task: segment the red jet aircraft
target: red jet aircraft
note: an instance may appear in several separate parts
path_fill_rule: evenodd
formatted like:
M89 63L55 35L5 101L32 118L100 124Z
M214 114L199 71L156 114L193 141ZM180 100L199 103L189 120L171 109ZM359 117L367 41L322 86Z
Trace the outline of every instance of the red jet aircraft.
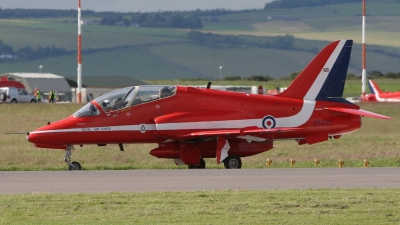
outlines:
M366 102L400 102L400 91L394 92L383 92L380 88L373 80L369 80L369 85L370 91L371 93L364 96L361 96L361 101Z
M325 141L331 138L338 139L342 135L358 130L361 126L361 117L365 116L383 119L391 119L385 116L366 111L342 98L353 40L340 40L327 45L311 62L284 92L274 96L233 92L209 89L211 82L206 89L183 86L137 86L120 89L101 96L92 101L67 118L44 126L28 133L27 140L40 148L65 149L65 161L71 170L81 170L81 165L76 162L71 162L71 150L77 145L97 144L101 146L108 144L119 144L121 151L125 143L158 143L158 147L149 152L155 157L173 159L178 165L186 165L190 168L205 168L204 158L216 158L217 163L223 162L226 169L242 167L241 157L252 156L272 149L274 140L294 140L301 144L313 144Z

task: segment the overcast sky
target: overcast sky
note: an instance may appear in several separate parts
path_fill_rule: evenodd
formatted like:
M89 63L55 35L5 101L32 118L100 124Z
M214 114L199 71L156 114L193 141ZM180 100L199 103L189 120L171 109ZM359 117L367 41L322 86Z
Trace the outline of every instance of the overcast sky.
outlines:
M262 9L266 3L274 0L81 0L82 8L83 10L106 11L136 12L166 11L181 11L201 9L203 10L208 9L228 9L232 10L251 9ZM21 8L58 9L76 9L78 4L78 0L0 0L0 8Z

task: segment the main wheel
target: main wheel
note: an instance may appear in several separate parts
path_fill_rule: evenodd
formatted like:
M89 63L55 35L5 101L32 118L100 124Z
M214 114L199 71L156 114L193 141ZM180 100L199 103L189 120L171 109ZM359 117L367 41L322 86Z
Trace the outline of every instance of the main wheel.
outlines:
M199 164L200 165L189 165L188 168L191 169L205 169L206 164L204 159L202 158L201 157Z
M240 158L241 157L239 157L235 155L232 155L228 156L224 161L223 160L224 164L225 169L240 169L242 166L242 162Z
M82 169L80 164L78 162L74 161L70 163L73 164L71 165L73 166L69 165L69 170L81 170Z

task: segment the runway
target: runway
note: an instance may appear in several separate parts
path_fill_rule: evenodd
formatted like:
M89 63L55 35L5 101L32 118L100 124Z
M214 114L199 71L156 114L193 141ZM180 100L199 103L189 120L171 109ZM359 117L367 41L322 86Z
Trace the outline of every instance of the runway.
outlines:
M351 189L358 188L400 188L400 168L308 168L302 169L298 168L278 169L269 168L267 169L251 169L233 170L215 169L193 170L140 170L118 171L51 171L29 172L0 172L0 194L41 193L97 193L120 192L140 192L173 191L220 190L261 190L284 189L298 189L339 188Z

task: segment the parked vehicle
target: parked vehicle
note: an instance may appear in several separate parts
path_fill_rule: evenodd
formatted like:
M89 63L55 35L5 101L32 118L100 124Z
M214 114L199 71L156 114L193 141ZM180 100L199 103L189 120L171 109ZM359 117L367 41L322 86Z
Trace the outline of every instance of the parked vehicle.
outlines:
M35 98L32 94L28 94L25 88L7 87L0 87L0 103L36 103L36 99Z

